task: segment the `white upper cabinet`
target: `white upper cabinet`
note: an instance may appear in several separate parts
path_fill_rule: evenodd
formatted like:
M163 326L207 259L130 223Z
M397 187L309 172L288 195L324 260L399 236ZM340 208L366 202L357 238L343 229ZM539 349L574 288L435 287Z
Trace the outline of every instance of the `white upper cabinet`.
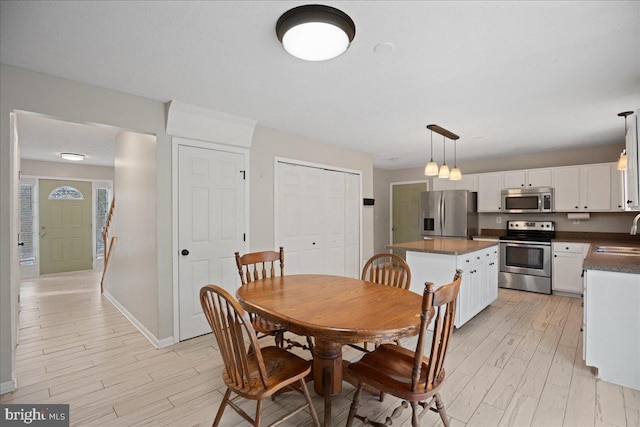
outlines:
M555 186L554 191L554 199L555 211L564 212L574 212L580 210L580 168L577 166L573 166L569 167L558 167L553 170Z
M612 209L611 204L611 192L612 188L611 181L611 173L610 164L597 164L593 165L585 165L580 167L581 171L581 177L580 192L581 208L585 211L609 211Z
M501 212L502 208L501 191L503 187L503 174L501 171L496 173L484 173L478 175L478 198L477 202L478 206L478 212Z
M503 172L503 188L507 189L512 188L522 188L545 187L551 187L552 181L552 174L551 169L547 168L542 169L519 170Z
M555 184L555 192L554 197L556 212L579 212L608 211L612 210L611 203L611 193L612 189L611 178L611 164L598 164L553 168L553 180Z
M623 171L617 170L617 162L613 162L615 163L611 163L611 210L616 211L624 211L626 203L624 188L624 179L625 177Z
M526 186L531 187L552 187L552 170L548 168L542 169L533 169L527 171L527 177Z

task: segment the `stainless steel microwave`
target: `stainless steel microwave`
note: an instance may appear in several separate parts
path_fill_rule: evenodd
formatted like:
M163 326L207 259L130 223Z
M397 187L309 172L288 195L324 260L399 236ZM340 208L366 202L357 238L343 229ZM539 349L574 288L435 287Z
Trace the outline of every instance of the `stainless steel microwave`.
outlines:
M502 190L501 194L502 198L502 211L506 213L550 213L554 211L554 207L553 188L549 187L538 187L540 188L508 189Z

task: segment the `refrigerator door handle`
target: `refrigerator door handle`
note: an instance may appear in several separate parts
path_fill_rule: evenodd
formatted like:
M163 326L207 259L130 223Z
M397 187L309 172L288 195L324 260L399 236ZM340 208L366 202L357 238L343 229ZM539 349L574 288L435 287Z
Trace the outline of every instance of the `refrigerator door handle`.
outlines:
M447 225L447 204L446 206L444 195L442 197L442 217L441 215L442 221L442 235L444 235L444 229Z

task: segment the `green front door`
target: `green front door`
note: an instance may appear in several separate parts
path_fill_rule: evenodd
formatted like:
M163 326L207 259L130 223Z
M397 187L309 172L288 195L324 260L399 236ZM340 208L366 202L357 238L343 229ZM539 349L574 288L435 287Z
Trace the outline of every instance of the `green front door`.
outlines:
M92 182L53 180L41 179L39 183L39 222L40 274L45 274L93 269L92 235Z

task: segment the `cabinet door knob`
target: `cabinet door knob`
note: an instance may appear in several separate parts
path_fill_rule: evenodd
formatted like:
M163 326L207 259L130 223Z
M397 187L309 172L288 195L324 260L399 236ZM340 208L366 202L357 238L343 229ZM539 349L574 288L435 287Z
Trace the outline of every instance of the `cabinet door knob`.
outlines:
M589 207L585 206L583 207L586 209Z
M566 250L569 250L569 247L565 247Z
M575 209L579 209L579 207L577 206L575 206Z
M557 258L557 255L554 254L554 257Z

